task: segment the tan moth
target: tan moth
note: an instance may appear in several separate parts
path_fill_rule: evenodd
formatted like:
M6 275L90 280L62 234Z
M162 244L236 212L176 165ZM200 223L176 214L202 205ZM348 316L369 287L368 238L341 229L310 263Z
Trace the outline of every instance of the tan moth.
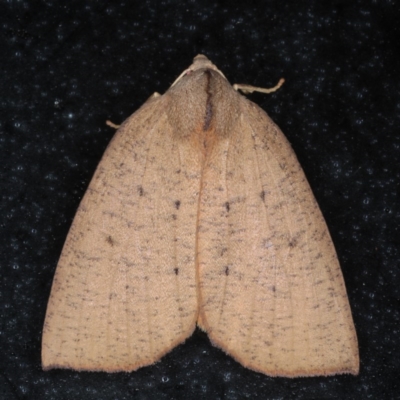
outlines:
M155 95L121 125L105 152L78 210L64 246L54 279L43 331L42 354L43 369L70 368L78 370L131 371L153 363L191 335L197 325L206 331L212 343L233 357L244 366L271 376L288 377L358 373L359 363L357 340L342 274L328 229L297 159L285 137L264 111L236 91L217 68L204 56L198 55L164 95Z

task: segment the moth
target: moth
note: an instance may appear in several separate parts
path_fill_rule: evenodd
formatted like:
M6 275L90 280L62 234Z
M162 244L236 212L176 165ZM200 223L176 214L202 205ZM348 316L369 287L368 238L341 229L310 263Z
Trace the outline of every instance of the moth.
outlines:
M212 343L230 355L245 367L272 376L290 377L358 373L359 365L357 339L342 274L328 229L303 172L290 145L280 130L263 110L236 91L220 71L204 55L198 55L164 95L155 94L121 125L108 147L81 202L67 238L56 270L43 329L42 364L44 369L59 368L99 371L132 371L155 362L191 335L197 326L206 331ZM255 88L241 87L249 91Z

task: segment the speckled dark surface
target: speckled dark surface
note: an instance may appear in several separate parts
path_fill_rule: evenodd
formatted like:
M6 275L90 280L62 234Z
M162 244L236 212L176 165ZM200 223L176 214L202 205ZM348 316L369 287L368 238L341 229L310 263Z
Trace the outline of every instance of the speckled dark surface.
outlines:
M399 193L400 171L400 83L399 11L396 1L339 1L325 2L245 1L242 6L216 5L213 1L161 2L101 2L97 1L37 2L11 0L0 4L1 49L0 188L1 209L0 228L0 311L0 399L362 399L400 399L400 346ZM360 375L294 379L272 378L247 370L209 343L207 336L199 331L155 365L130 373L107 374L56 370L42 372L40 364L41 332L53 275L62 246L79 202L113 133L105 124L106 119L121 123L155 91L163 93L199 52L207 55L225 74L230 81L267 87L273 85L283 76L286 80L284 87L273 95L254 94L249 97L266 110L291 141L327 221L339 255L358 334L361 360Z

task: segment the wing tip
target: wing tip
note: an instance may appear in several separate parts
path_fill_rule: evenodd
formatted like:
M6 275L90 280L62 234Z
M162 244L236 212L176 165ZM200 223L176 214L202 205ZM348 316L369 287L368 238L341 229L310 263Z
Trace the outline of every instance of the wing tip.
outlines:
M268 364L262 365L253 361L251 358L247 358L224 345L222 342L210 337L210 331L208 331L208 335L212 344L233 358L244 367L253 371L272 377L293 378L312 377L325 376L325 377L344 374L356 376L359 374L359 357L358 352L347 359L330 366L328 365L295 367L289 367L273 365L273 361Z
M289 369L274 367L265 367L253 364L230 354L229 355L231 356L244 367L253 371L272 377L290 378L292 379L296 378L319 377L328 377L336 375L348 375L357 376L359 373L359 363L333 366L331 367L314 367L306 368L306 367L295 369Z

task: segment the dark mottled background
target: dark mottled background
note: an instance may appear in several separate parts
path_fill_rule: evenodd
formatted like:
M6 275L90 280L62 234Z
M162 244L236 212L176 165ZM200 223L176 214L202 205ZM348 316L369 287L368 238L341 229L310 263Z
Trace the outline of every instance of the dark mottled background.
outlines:
M400 292L399 249L400 110L399 85L400 50L399 5L394 1L339 0L327 2L245 1L238 6L229 2L199 1L47 1L9 0L0 3L1 50L0 187L1 210L0 229L1 326L0 331L0 399L396 399L400 398L399 304ZM107 374L57 370L42 372L40 364L40 347L42 326L55 267L74 214L96 167L114 131L105 125L106 118L119 123L134 111L155 91L163 93L199 52L207 55L225 74L230 81L268 87L284 76L286 84L274 95L253 94L249 97L267 111L292 143L326 219L339 255L358 334L361 359L360 375L294 379L272 378L246 369L209 343L206 335L199 331L155 365L130 373Z

